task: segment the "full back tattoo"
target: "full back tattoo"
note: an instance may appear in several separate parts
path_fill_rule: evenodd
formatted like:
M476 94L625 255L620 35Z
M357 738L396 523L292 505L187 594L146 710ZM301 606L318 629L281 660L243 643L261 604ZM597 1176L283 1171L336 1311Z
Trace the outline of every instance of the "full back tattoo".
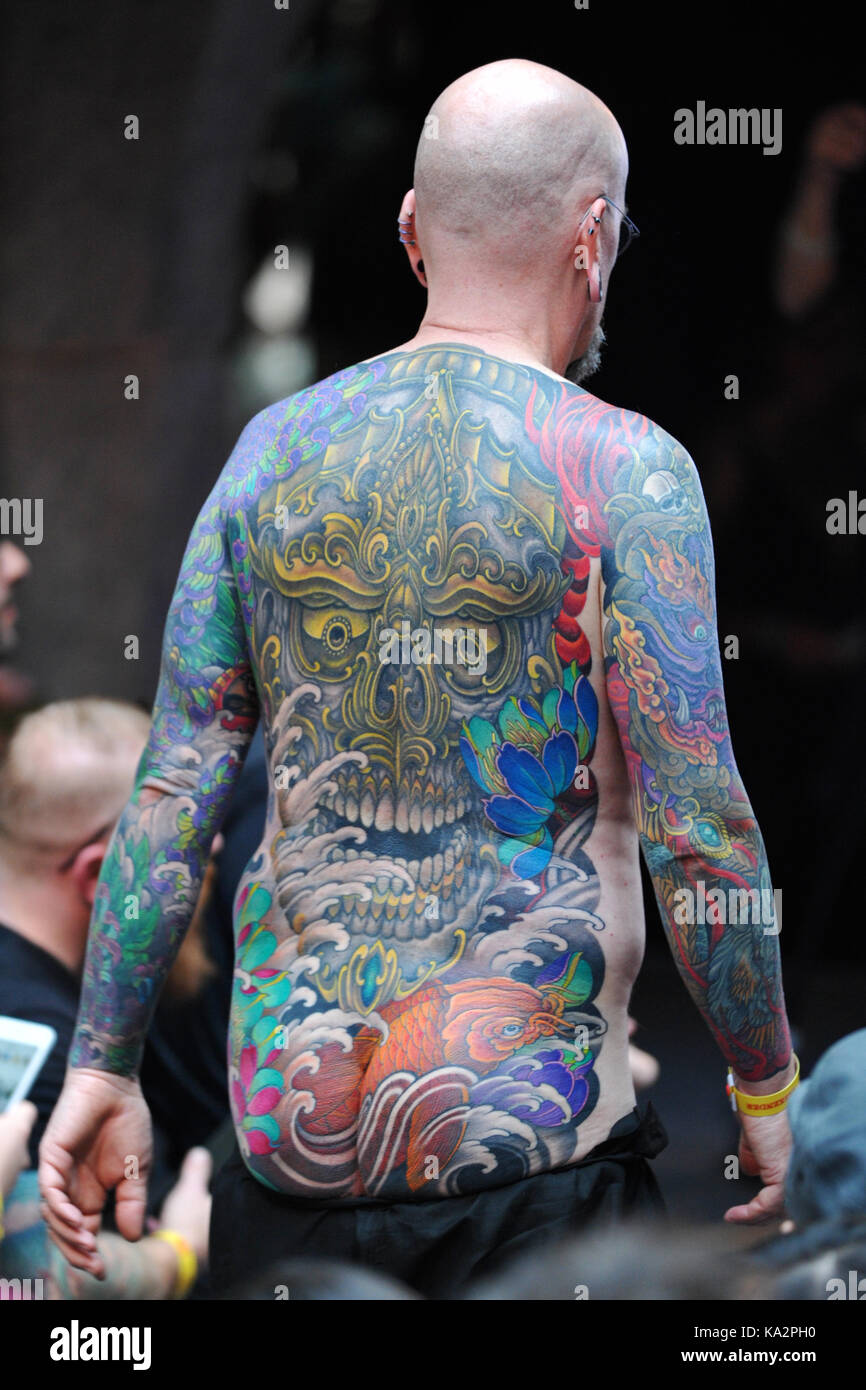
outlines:
M779 1068L789 1055L775 936L712 922L678 925L673 896L684 886L763 888L769 884L763 846L730 750L715 628L712 555L701 490L686 451L644 417L615 409L549 374L452 344L385 356L346 370L267 410L248 426L193 528L168 620L153 726L132 797L115 833L99 886L72 1065L134 1072L158 986L186 929L209 851L258 716L262 716L271 778L264 838L241 881L235 905L236 954L229 1045L232 1105L239 1143L252 1173L277 1190L315 1197L427 1198L478 1190L575 1160L581 1127L599 1102L598 1060L608 1025L597 1004L607 960L599 876L587 848L600 807L594 765L601 696L609 701L625 753L638 831L679 969L725 1053L746 1077ZM605 671L594 671L582 618L593 557L602 560Z

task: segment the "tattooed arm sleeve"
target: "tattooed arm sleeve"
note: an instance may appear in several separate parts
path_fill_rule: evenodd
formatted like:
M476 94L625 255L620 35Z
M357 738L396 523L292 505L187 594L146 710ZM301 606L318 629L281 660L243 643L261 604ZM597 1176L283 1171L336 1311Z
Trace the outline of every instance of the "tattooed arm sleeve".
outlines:
M214 836L219 828L258 719L258 703L251 673L240 601L231 560L225 481L242 452L240 444L198 518L188 543L166 623L160 676L149 740L138 768L133 792L111 839L98 884L90 930L77 1027L69 1064L129 1075L138 1071L145 1036L160 990L189 925Z
M607 687L629 772L636 826L675 962L688 989L728 1061L744 1080L760 1081L782 1069L790 1059L790 1041L782 987L775 906L763 840L735 762L727 721L716 620L712 539L695 463L678 442L643 417L624 415L625 437L621 436L606 498L602 545L603 619Z

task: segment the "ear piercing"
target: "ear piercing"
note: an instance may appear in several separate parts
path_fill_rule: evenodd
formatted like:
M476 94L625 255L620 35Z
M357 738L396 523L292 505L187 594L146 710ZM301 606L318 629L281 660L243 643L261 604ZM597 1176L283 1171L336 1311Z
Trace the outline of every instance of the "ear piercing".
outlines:
M583 249L579 246L575 248L576 254L574 264L576 269L582 269L587 270L587 294L591 301L600 302L603 296L602 278L600 266L596 265L595 269L597 285L594 293L592 286L592 278L585 260ZM600 218L592 213L592 220L595 225L588 228L588 236L593 236L595 232L595 226L600 226Z
M416 241L410 236L413 230L413 222L414 214L409 214L408 218L404 219L398 218L398 226L399 230L398 234L400 242L405 245L414 246Z

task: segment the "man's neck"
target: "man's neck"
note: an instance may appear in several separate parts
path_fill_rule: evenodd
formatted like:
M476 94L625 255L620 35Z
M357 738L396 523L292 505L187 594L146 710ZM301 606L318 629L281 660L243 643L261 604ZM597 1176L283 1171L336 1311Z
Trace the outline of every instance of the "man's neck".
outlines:
M477 329L453 326L448 320L440 322L426 314L413 338L390 351L395 352L409 351L439 343L460 343L470 347L475 347L490 355L538 368L559 380L564 380L552 365L549 352L530 336L515 331L486 328Z

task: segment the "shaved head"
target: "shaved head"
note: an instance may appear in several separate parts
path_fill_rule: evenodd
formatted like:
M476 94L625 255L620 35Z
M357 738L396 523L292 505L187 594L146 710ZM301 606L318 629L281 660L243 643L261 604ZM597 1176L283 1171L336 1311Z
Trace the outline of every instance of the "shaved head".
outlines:
M444 90L432 107L417 149L414 178L418 229L427 263L468 250L482 258L494 253L499 271L538 260L540 250L570 236L582 196L588 203L602 191L622 196L627 169L625 140L611 112L592 92L555 70L521 59L491 63L467 73Z

